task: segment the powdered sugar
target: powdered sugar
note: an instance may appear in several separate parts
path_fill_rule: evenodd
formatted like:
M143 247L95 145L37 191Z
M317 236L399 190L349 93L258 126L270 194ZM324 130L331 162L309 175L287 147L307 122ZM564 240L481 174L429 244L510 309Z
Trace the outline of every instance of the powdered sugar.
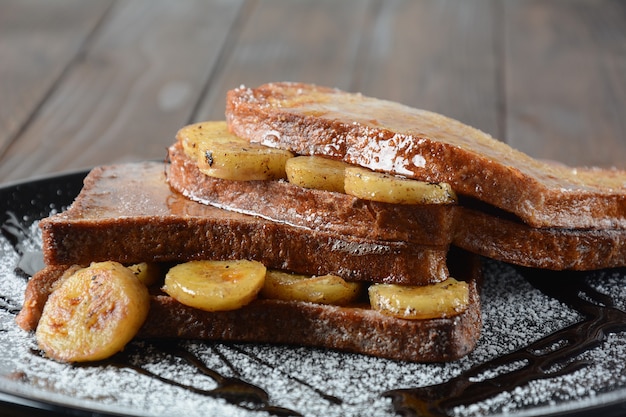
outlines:
M582 319L580 314L531 286L513 267L489 261L485 263L485 281L482 294L484 328L476 350L460 361L444 364L413 364L318 349L260 344L233 344L181 342L181 348L199 358L209 368L223 376L238 378L267 391L269 405L293 410L308 416L375 416L394 415L391 400L382 395L385 391L443 383L472 367L513 351ZM34 240L22 239L18 249L6 238L0 236L0 347L0 391L63 404L67 406L134 415L171 415L202 416L214 414L242 416L263 415L264 411L249 411L250 404L232 404L225 400L186 389L186 384L200 390L213 390L217 385L216 380L200 372L197 367L149 342L135 342L127 349L129 361L123 365L112 363L81 367L57 363L39 356L33 336L22 331L14 324L14 315L22 301L26 279L14 271L21 259L18 252L36 252L40 243L36 226L23 228ZM589 361L590 365L574 372L530 382L477 403L455 407L450 413L459 416L496 415L501 413L536 414L572 407L592 406L616 398L626 400L626 371L623 359L626 355L626 333L611 334L602 346L583 353L577 359ZM626 279L621 271L603 271L590 274L588 279L598 291L612 295L617 307L624 310L626 302ZM514 364L510 368L497 369L493 373L505 373L519 366ZM154 375L143 374L136 369L142 369ZM494 376L487 373L481 377L487 379Z

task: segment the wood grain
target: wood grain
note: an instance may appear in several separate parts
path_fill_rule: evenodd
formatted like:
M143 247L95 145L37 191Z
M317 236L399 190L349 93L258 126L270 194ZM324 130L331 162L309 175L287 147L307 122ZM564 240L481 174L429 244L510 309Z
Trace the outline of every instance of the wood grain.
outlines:
M86 45L91 34L106 13L112 2L111 0L102 0L85 2L78 0L62 0L51 2L44 2L33 0L7 0L2 2L0 13L0 157L34 116L41 104L60 82L64 72Z
M337 1L333 0L300 1L263 0L250 5L235 42L230 45L226 58L215 77L203 103L197 114L193 116L194 120L224 119L225 97L227 90L243 85L255 86L271 81L294 81L309 82L346 89L350 87L354 73L359 43L368 28L364 27L365 19L370 6L370 1L354 0Z
M556 0L548 2L540 1L506 2L506 57L505 61L507 138L511 145L533 156L555 160L571 165L588 165L626 168L626 3L613 1Z
M223 118L225 91L243 84L255 86L264 82L290 80L332 86L443 113L481 129L535 157L552 159L573 165L626 166L626 2L611 0L463 0L344 0L231 0L131 0L119 2L112 0L77 1L3 0L0 4L0 183L115 162L163 158L178 128L193 121Z
M224 2L190 1L172 2L165 0L136 0L117 3L104 26L81 61L76 63L68 72L63 82L48 99L37 116L20 137L7 151L0 166L0 177L6 180L40 174L121 161L165 158L166 146L172 142L177 128L185 123L200 94L198 87L205 83L222 48L241 3L237 1ZM24 164L24 156L28 156L29 164Z
M501 98L499 88L500 55L498 39L498 7L490 0L479 0L468 2L446 1L383 1L369 24L352 88L370 95L445 114L501 138L503 133L499 124L499 102Z

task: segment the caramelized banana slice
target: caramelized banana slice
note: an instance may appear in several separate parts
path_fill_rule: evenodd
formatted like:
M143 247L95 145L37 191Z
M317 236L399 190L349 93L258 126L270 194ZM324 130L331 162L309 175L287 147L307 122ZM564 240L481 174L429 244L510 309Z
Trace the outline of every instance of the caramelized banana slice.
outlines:
M267 272L265 283L261 291L261 295L266 298L303 301L322 304L345 305L355 300L359 295L361 288L361 284L352 282L347 282L340 277L333 275L328 275L312 277L308 276L287 273L281 271L271 270Z
M231 180L267 180L285 178L285 161L294 156L291 152L284 150L271 148L258 144L249 142L236 136L229 132L225 121L218 121L214 122L205 122L186 126L179 131L177 137L181 142L186 155L195 160L200 170L207 175L214 177Z
M129 269L116 262L100 262L79 270L65 280L50 296L45 306L36 331L36 336L39 347L50 357L59 361L70 362L94 361L104 359L122 350L127 343L133 338L147 317L149 306L149 295L147 289Z
M264 265L255 261L238 260L234 261L191 261L172 267L166 275L163 290L173 298L183 304L196 308L208 311L222 311L238 309L255 299L265 280L266 270Z
M398 204L438 204L453 203L457 200L456 195L448 183L431 183L410 179L401 178L386 174L376 172L360 167L348 167L345 171L345 193L359 198L382 202Z
M344 171L349 165L343 162L315 156L299 156L287 160L285 168L289 182L302 187L344 193Z
M467 309L469 302L469 289L467 283L463 281L458 281L453 278L449 278L442 282L424 286L406 286L390 284L375 284L370 286L368 290L371 306L376 310L389 315L405 319L427 319L453 316L459 314Z
M162 276L162 272L161 268L158 263L150 262L144 262L128 266L129 269L134 273L137 278L141 282L146 286L156 285Z

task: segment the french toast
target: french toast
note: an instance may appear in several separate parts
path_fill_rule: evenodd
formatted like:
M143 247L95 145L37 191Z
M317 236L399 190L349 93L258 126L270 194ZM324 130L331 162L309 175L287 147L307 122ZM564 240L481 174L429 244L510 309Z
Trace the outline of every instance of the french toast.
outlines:
M455 270L455 275L469 283L469 304L467 309L456 316L422 320L409 320L392 317L373 310L365 304L342 306L268 299L258 299L240 309L229 311L207 312L184 305L155 288L151 292L149 314L136 337L142 339L170 339L177 338L298 345L352 352L398 360L418 362L438 362L455 360L469 353L474 347L480 335L481 317L478 287L481 274L479 259L459 252L451 261L451 270ZM68 267L64 266L45 267L32 277L28 284L24 306L17 318L17 323L25 330L32 331L36 329L44 306L57 281Z
M197 129L210 136L208 125L215 122L205 122L184 127L178 132L176 143L169 148L170 168L168 172L168 182L171 187L193 200L223 208L305 227L385 240L401 240L447 248L451 244L476 254L522 266L558 270L592 270L626 265L626 247L620 243L626 241L626 229L610 229L536 228L522 222L513 215L486 205L464 199L458 203L440 204L390 204L356 198L343 192L330 192L325 190L304 188L284 180L236 181L212 177L201 172L193 158L186 154L182 144Z
M227 92L226 119L232 132L245 139L272 147L286 149L302 155L320 155L345 161L349 163L406 177L435 182L448 182L458 194L479 200L513 214L531 227L579 229L626 229L626 172L591 168L571 168L542 162L520 152L482 132L445 116L395 103L329 88L300 83L270 83L254 88L241 87Z
M452 242L457 247L482 256L526 267L554 270L576 270L580 271L622 267L626 266L626 229L607 229L601 230L589 229L537 228L531 227L507 216L499 216L471 208L458 206L458 222Z
M167 264L203 258L237 258L261 255L262 260L282 269L293 270L306 264L306 270L328 268L333 256L339 258L335 264L351 268L346 274L348 280L388 281L394 269L411 269L410 277L416 277L415 269L434 268L449 277L448 265L455 276L467 283L469 293L467 308L452 316L415 320L393 317L372 309L363 298L349 305L328 305L306 302L259 298L236 310L211 312L184 305L162 291L162 282L150 287L150 306L147 318L136 336L142 338L185 338L294 344L341 350L409 361L433 362L457 359L472 350L479 338L481 322L478 283L480 276L480 262L472 255L460 252L449 258L447 250L436 250L432 253L420 245L404 244L408 249L394 257L395 250L369 251L374 241L360 238L350 241L351 252L324 233L235 213L197 203L171 190L168 186L163 163L147 162L95 168L87 177L82 191L68 210L41 221L45 256L48 266L31 278L26 289L24 306L17 319L18 324L27 331L36 329L49 296L62 285L65 272L75 263L84 264L101 259L130 263L148 260ZM298 255L290 256L289 247L300 235L309 236L302 245L292 248ZM274 244L263 239L279 239L282 249L273 250ZM389 247L390 242L376 241L376 247ZM264 231L257 238L252 223ZM269 255L262 250L263 245L272 248ZM382 273L378 277L368 274L377 270ZM315 247L306 254L308 244ZM390 262L395 258L399 267Z
M90 172L78 197L66 211L40 221L46 267L30 280L17 324L27 330L36 330L39 343L48 354L46 342L64 338L58 328L68 325L67 311L74 311L80 288L96 301L81 310L88 322L98 324L91 307L107 315L118 308L103 301L111 291L107 277L120 281L115 290L127 285L139 294L126 303L147 317L124 334L147 338L184 338L307 345L404 360L431 362L457 359L473 349L480 334L481 321L479 296L480 262L476 254L525 266L552 269L593 269L626 265L626 252L621 244L626 237L626 173L615 170L573 169L540 162L469 126L437 114L334 89L299 83L272 83L253 89L242 87L228 92L224 135L207 147L207 123L183 128L191 137L179 134L166 163L149 162L98 167ZM339 163L341 191L302 184L290 177L287 166L305 155L318 156L315 163ZM332 303L325 300L295 297L291 289L275 297L271 285L282 286L282 278L309 285L317 279L336 279L351 291L348 301ZM135 279L135 264L148 262L170 270L154 282ZM244 263L257 272L245 275L230 261ZM228 292L246 292L232 303ZM204 298L205 287L220 289ZM50 355L63 361L74 356ZM369 180L378 187L360 187ZM210 278L206 269L220 271ZM424 313L418 303L432 309Z
M133 263L146 261L165 262L187 261L197 259L247 259L260 261L268 267L312 275L334 274L353 281L361 281L418 285L443 281L448 277L446 262L447 246L417 245L398 240L394 241L375 240L293 226L216 208L194 202L180 194L171 191L166 181L166 164L154 162L97 167L86 177L83 189L71 206L65 211L41 221L44 260L47 265L88 264L92 262L111 260L124 263Z
M404 241L431 247L439 247L446 252L452 240L457 205L453 204L431 204L409 205L392 204L361 199L342 193L300 187L283 180L263 181L234 181L208 176L201 172L194 161L185 154L179 140L168 149L170 165L166 180L174 190L195 201L229 210L261 217L301 227L375 240L392 241Z

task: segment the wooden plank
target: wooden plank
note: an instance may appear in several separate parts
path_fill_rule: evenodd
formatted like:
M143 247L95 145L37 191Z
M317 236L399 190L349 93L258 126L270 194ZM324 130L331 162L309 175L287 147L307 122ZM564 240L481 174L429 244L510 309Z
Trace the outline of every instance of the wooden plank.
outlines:
M381 2L381 8L373 16L364 42L353 88L368 95L400 102L415 107L422 108L444 114L481 129L497 137L502 138L500 106L501 94L499 83L500 62L498 13L499 9L494 2L488 0L454 1L410 1L394 0Z
M217 74L212 83L205 99L194 118L196 120L222 119L224 115L225 95L228 90L243 85L254 86L273 81L297 81L314 83L347 89L351 86L359 43L362 39L365 19L371 2L358 0L335 1L329 0L303 1L262 0L257 3L252 3L248 9L238 38L231 44Z
M134 0L117 3L84 57L70 71L14 146L10 147L0 167L0 177L5 180L113 162L164 158L167 146L172 143L176 130L187 121L218 56L241 4L237 1L203 1Z
M589 165L626 167L626 55L626 3L613 1L560 0L547 2L534 1L506 2L506 48L507 136L512 145L534 156L556 160L571 165Z
M379 8L364 2L277 2L269 0L260 3L251 13L240 39L232 48L232 53L197 115L196 120L222 118L223 114L223 98L227 90L242 84L255 86L268 81L286 80L310 82L337 87L442 112L493 133L498 134L498 107L497 58L494 54L494 6L489 0L465 2L397 1L382 1Z
M86 2L79 0L60 0L52 2L37 0L5 0L0 3L0 95L2 102L0 109L0 156L24 126L48 93L52 90L64 71L80 51L86 40L111 5L112 0L103 0Z

